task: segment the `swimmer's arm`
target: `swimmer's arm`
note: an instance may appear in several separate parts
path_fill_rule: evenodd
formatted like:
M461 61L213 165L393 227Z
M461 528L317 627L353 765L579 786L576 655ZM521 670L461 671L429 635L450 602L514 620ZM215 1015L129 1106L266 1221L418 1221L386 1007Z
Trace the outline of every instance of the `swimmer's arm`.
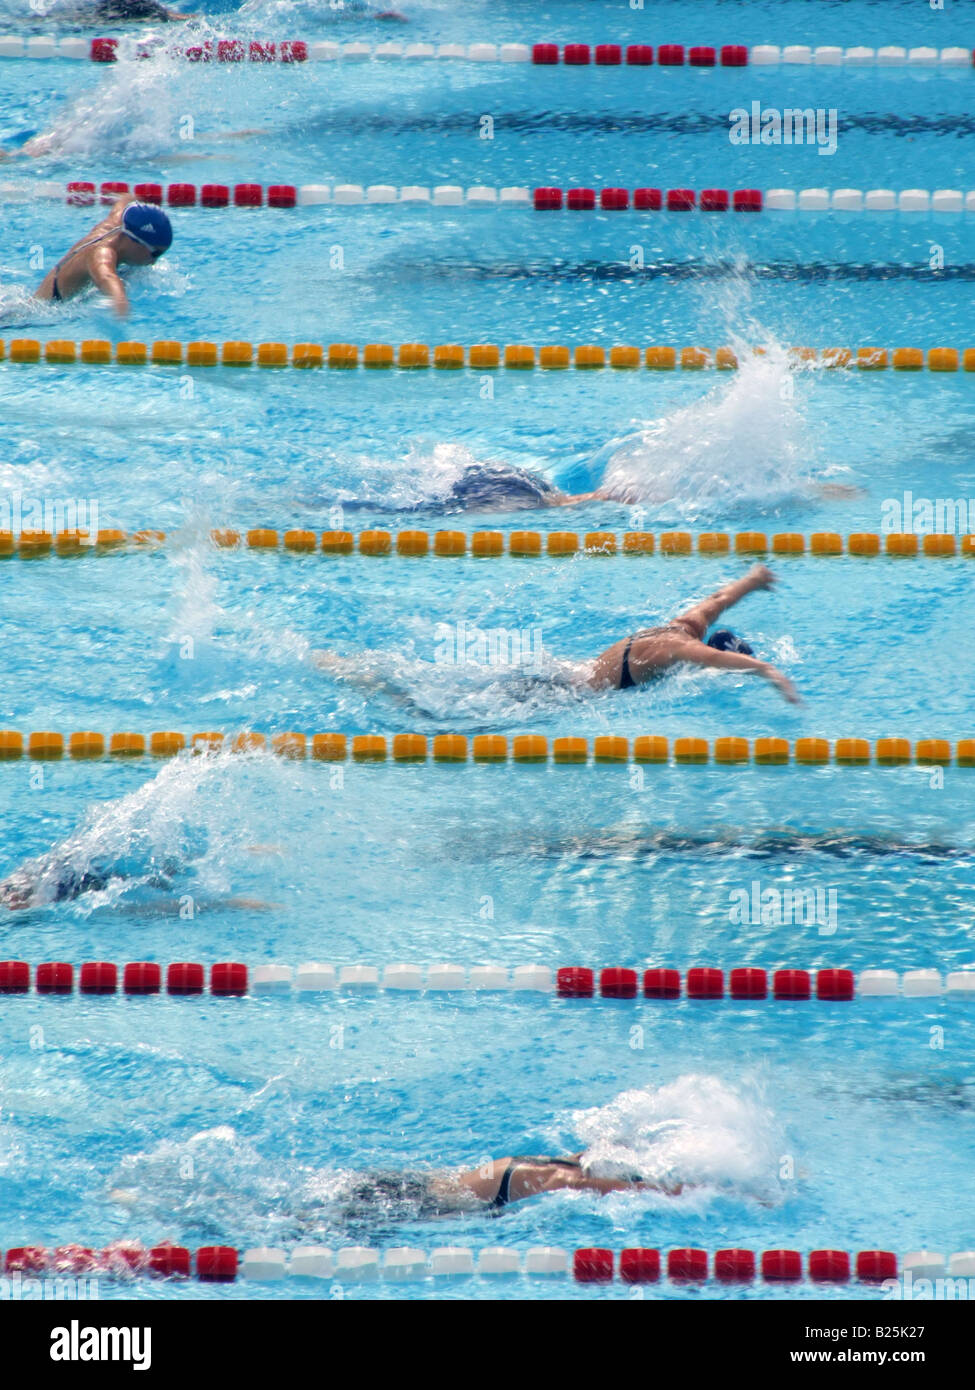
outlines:
M794 685L788 677L771 664L738 652L717 650L699 642L690 641L674 643L672 649L673 659L705 667L734 670L759 675L771 682L790 703L801 704L801 699Z
M571 1175L563 1185L574 1190L592 1191L604 1195L615 1192L638 1191L656 1191L668 1196L678 1196L683 1192L684 1184L678 1181L672 1182L665 1180L643 1180L635 1181L624 1178L600 1178L581 1174Z
M558 493L546 500L545 505L558 506L572 506L595 500L606 500L606 495L600 488L592 492L573 494Z
M89 272L94 284L111 300L117 314L121 317L127 317L130 307L124 286L117 272L117 260L114 250L108 247L98 247L90 253Z

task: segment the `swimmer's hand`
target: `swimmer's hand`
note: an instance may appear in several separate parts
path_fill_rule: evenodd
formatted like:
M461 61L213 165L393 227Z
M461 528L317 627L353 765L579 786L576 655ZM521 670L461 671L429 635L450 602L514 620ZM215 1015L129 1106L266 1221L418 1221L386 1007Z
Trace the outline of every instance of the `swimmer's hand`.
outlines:
M788 702L800 706L803 702L793 682L783 673L773 666L767 664L763 673L767 678L780 692Z
M753 566L748 572L746 578L752 590L769 590L776 584L777 578L766 565L760 563Z

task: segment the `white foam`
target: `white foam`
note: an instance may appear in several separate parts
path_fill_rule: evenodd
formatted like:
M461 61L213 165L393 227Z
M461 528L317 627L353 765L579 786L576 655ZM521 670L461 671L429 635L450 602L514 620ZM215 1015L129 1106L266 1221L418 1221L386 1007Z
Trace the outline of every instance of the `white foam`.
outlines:
M267 825L257 834L249 831L252 802L248 789L250 759L229 754L206 758L184 756L163 762L157 772L133 791L90 808L79 827L45 853L15 869L6 882L32 890L32 901L41 905L55 899L67 873L79 876L96 874L105 886L88 889L71 904L71 911L84 914L114 904L125 893L150 893L152 901L189 892L200 902L233 890L248 866L240 861L249 841L267 838ZM288 775L280 759L264 758L270 775Z
M569 1125L586 1146L582 1164L596 1176L613 1177L638 1173L649 1181L685 1184L691 1188L730 1189L769 1199L777 1192L778 1155L783 1151L775 1119L757 1087L745 1082L733 1086L712 1075L688 1074L660 1087L625 1091L606 1105L573 1112Z
M28 142L24 151L36 155L73 155L103 162L107 156L133 159L154 157L179 145L179 122L185 110L185 98L181 100L174 81L174 69L170 63L145 62L134 64L126 63L107 69L99 82L60 111L49 129Z
M741 506L753 512L757 503L761 510L803 490L813 463L809 435L785 350L771 348L766 356L741 355L739 370L721 376L704 396L608 444L600 454L606 465L601 487L614 499L632 503L665 504L689 520L722 508Z

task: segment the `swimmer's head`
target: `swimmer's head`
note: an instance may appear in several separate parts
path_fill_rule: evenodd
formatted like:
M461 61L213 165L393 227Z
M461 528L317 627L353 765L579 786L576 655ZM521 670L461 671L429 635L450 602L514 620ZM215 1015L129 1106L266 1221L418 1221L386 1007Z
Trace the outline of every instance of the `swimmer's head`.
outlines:
M728 629L718 629L707 640L707 645L717 650L734 652L750 656L754 655L753 649L748 643Z
M126 208L122 220L122 230L127 237L149 253L150 260L154 261L168 250L173 240L172 226L168 217L161 209L151 204L133 203Z

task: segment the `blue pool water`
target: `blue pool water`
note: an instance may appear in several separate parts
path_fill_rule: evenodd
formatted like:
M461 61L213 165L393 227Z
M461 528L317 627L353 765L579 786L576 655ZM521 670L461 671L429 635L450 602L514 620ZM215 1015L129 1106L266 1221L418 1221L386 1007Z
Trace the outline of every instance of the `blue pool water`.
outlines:
M10 511L66 500L97 506L98 526L165 530L165 546L136 552L3 562L2 724L11 729L417 732L959 738L973 736L968 560L784 559L776 590L747 598L730 622L800 687L801 707L748 678L685 670L631 696L580 689L572 671L634 628L666 619L741 569L728 557L370 558L217 550L212 527L777 530L877 531L902 497L971 499L975 532L975 403L972 374L791 372L788 346L971 346L972 218L764 214L758 218L378 207L176 212L173 253L131 281L132 318L121 324L96 297L39 307L27 295L90 220L90 211L25 197L2 202L0 337L356 342L736 344L744 362L738 373L500 373L338 373L0 365L0 503ZM794 1003L566 1001L540 995L290 995L237 1000L4 998L0 1017L0 1246L173 1239L192 1245L637 1246L970 1249L975 1018L959 998ZM6 916L1 955L13 959L557 965L972 968L972 771L920 768L434 766L301 763L260 755L0 765L0 876L50 852L103 887ZM0 181L91 179L494 185L969 188L972 73L855 70L575 71L460 64L217 68L2 60L1 146L52 133L50 153L2 167ZM410 4L401 30L289 0L208 7L201 35L586 42L971 44L963 7L910 3L661 5ZM499 1222L471 1213L423 1222L342 1202L355 1173L472 1167L493 1154L582 1150L688 1184L682 1196L557 1194L513 1206ZM752 101L837 107L838 153L728 145L727 111ZM526 469L568 492L610 484L619 500L527 512L457 510L457 480L488 465ZM832 925L738 924L730 906L752 884L836 893ZM438 648L459 626L531 633L533 670L438 662ZM625 1296L562 1281L453 1281L440 1297ZM62 32L56 8L40 22L3 0L0 30ZM101 1281L103 1296L183 1297L175 1284ZM288 1279L260 1296L322 1297L319 1284ZM707 1287L701 1297L783 1297L783 1289ZM358 664L351 682L315 664L322 649ZM430 1296L430 1285L378 1286L346 1296ZM243 1284L193 1293L231 1298L255 1291Z

